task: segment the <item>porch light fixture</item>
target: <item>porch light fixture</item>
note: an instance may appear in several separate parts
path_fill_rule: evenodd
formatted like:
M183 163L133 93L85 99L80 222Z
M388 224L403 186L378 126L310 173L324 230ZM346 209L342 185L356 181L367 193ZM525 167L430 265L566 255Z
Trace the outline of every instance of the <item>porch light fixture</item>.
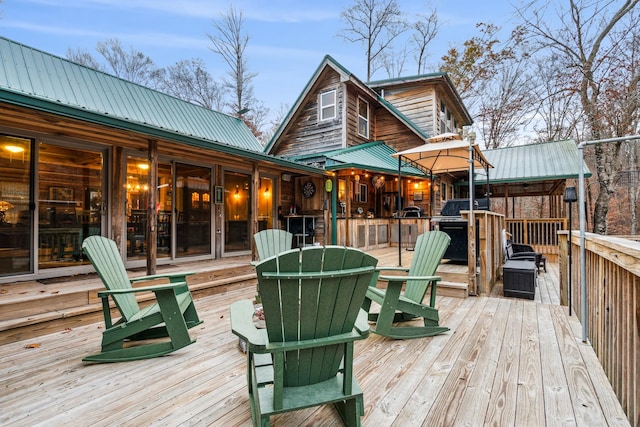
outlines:
M564 195L564 202L571 203L578 201L577 192L575 187L566 187Z

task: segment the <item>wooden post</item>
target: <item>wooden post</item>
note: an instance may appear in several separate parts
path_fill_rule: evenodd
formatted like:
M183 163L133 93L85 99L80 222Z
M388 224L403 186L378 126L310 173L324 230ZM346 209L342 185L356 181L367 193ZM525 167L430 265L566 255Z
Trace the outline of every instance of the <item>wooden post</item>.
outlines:
M251 229L250 233L248 237L250 246L252 249L252 259L257 261L257 252L253 244L253 235L258 232L258 221L259 197L260 177L259 172L258 163L254 162L252 176L253 178L251 202L251 214L250 212Z
M157 207L158 199L157 195L158 173L158 141L151 138L148 142L148 161L149 159L148 180L149 190L147 216L147 274L150 275L156 274L157 248Z
M111 182L112 191L110 192L111 202L113 207L111 210L111 234L110 238L115 241L122 254L126 253L126 238L123 242L123 236L126 236L126 228L122 229L125 222L125 198L126 176L126 165L123 171L123 165L125 161L123 148L118 146L114 146L112 152L112 162L113 174ZM107 210L107 206L103 206L103 210Z
M225 227L223 212L224 212L224 195L222 204L215 203L216 200L214 191L214 196L212 197L212 201L214 208L215 235L214 240L215 250L215 258L221 258L222 256L224 242L222 238L223 237L222 228ZM215 178L214 183L214 189L215 191L215 186L222 186L223 182L223 171L221 166L214 166L214 173Z
M345 221L345 246L351 246L350 224L351 218L351 194L350 189L351 183L351 179L350 175L345 175L345 201L346 205L344 222Z

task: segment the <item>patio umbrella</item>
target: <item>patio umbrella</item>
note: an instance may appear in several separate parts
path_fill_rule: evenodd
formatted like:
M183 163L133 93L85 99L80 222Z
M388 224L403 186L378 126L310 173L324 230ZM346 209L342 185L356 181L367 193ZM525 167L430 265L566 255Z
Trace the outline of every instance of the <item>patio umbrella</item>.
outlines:
M461 140L459 135L454 133L445 133L429 138L427 143L420 146L393 154L399 161L399 182L400 184L400 166L403 160L416 164L430 171L431 175L441 173L469 170L470 221L473 221L473 176L475 167L481 167L488 173L488 168L492 167L482 153L478 145L471 140ZM401 246L400 237L401 239L400 216L398 214L399 242L399 247ZM399 185L397 198L401 198L401 186ZM401 266L401 256L399 252L399 263Z
M463 171L468 169L470 165L470 154L474 156L474 167L492 167L479 149L479 145L471 142L458 139L456 140L441 140L438 142L429 143L410 149L393 154L394 157L401 157L405 159L418 164L435 174L448 172ZM437 140L440 136L432 137ZM474 151L470 152L470 148Z

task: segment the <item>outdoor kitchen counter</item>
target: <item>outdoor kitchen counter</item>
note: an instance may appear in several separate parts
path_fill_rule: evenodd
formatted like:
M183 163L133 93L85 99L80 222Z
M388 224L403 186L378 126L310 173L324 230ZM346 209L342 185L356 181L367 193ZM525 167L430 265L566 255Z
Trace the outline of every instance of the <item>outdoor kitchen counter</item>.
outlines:
M398 218L338 218L337 224L338 238L338 244L348 244L363 250L382 248L390 246L397 246L398 242ZM402 233L401 240L403 246L411 247L419 234L429 230L429 217L423 217L421 218L401 218ZM348 234L349 239L348 242L344 239Z

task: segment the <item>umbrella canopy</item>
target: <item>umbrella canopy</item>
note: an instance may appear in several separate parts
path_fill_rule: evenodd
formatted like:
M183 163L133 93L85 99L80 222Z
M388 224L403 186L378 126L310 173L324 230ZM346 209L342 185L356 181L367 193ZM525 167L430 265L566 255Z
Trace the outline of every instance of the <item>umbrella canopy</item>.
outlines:
M392 156L397 157L401 156L405 160L412 161L429 170L433 173L438 173L464 171L469 169L469 142L457 139L453 139L447 140L443 138L448 134L443 134L432 138L443 142L435 142L429 143L410 149L393 154ZM474 167L485 168L492 167L482 153L477 144L472 145L473 151Z

